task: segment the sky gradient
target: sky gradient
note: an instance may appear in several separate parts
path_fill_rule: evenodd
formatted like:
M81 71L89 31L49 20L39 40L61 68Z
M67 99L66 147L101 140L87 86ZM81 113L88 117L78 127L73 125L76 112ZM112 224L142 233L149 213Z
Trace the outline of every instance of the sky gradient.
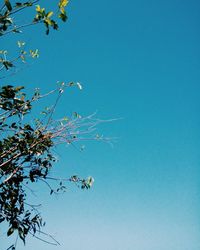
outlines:
M95 180L94 187L88 191L81 191L71 185L65 195L50 198L46 189L38 190L38 200L43 201L42 213L47 223L45 230L54 235L62 245L58 247L50 246L31 238L25 248L19 244L19 249L42 250L160 250L200 250L200 244L200 130L199 108L200 104L200 42L199 21L200 1L172 0L167 1L153 0L120 0L84 1L78 0L70 2L68 9L69 22L60 26L60 32L50 32L49 37L45 36L43 27L30 29L19 36L4 37L2 47L8 49L18 40L25 40L33 48L38 48L40 52L40 59L12 78L7 79L5 83L13 83L25 86L30 93L34 87L40 87L43 92L53 89L58 80L67 82L78 81L83 84L83 91L74 89L67 91L58 106L56 117L62 117L76 111L83 115L87 115L97 111L97 117L104 119L121 118L117 121L100 126L99 131L108 136L119 137L113 147L99 142L87 142L85 151L81 153L72 148L59 148L58 153L60 160L52 171L54 175L67 177L73 174L84 176L92 175Z

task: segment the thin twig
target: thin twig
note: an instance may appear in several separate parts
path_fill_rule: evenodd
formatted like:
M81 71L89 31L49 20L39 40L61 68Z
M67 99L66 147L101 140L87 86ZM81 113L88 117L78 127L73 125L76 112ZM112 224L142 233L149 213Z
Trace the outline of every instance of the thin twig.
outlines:
M55 242L57 243L50 242L43 239L30 232L29 232L31 235L39 240L51 245L55 245L55 246L59 245L59 242L58 244L56 240Z
M32 5L40 1L38 0L35 1L31 3L33 4L30 6L24 6L20 8L15 9L15 10L10 12L9 14L10 16L17 13L18 12L26 8L31 7L32 7Z
M61 244L51 235L44 232L40 230L36 230L37 232L44 235L49 237L59 245Z
M2 36L4 36L8 34L14 32L12 33L17 33L15 31L20 29L35 25L43 22L41 21L42 22L37 21L39 22L34 22L22 25L14 28L2 34Z

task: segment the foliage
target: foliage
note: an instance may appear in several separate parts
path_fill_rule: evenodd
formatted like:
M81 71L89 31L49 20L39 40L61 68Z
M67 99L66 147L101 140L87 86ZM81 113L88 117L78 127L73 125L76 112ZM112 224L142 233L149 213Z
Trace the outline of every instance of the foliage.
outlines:
M31 8L29 7L35 6L35 4L39 2L39 0L34 0L36 1L31 0L26 2L16 2L12 5L10 0L5 0L3 5L0 10L0 36L5 35L12 32L15 33L20 33L22 28L32 25L42 23L45 25L46 29L46 34L49 34L50 27L56 30L58 29L58 24L55 19L52 19L53 16L55 16L53 11L46 11L46 9L41 7L40 5L36 5L36 12L34 17L33 20L28 23L24 24L19 24L15 23L13 16L25 10L23 9ZM58 7L56 13L56 17L64 22L66 22L67 18L66 10L65 9L69 1L65 0L60 0L58 3Z
M37 88L34 94L30 99L26 98L26 94L22 91L25 87L14 87L10 85L3 86L0 92L0 109L2 112L0 115L0 129L1 133L0 148L0 222L6 221L9 226L7 233L8 237L16 231L25 244L25 239L28 234L35 235L43 225L42 218L34 206L26 202L27 197L26 190L28 187L29 183L36 183L40 181L45 182L50 190L50 194L57 193L65 190L66 186L62 183L68 181L75 183L83 189L87 189L91 187L93 180L91 176L86 179L82 179L77 176L73 176L68 179L62 179L55 191L47 181L50 180L59 180L49 176L49 172L55 159L52 153L53 147L60 143L66 143L70 144L76 141L87 138L82 136L86 131L82 129L87 126L87 134L99 121L91 117L82 118L76 114L71 119L66 117L58 121L53 120L52 116L55 109L55 105L44 112L41 119L35 119L35 124L30 125L30 122L27 123L25 118L31 111L33 103L46 96L53 93L58 93L56 104L63 93L65 88L77 85L73 83L66 84L62 83L60 87L44 96L41 95Z
M57 31L59 27L58 22L59 19L66 23L67 19L66 8L68 4L68 0L59 0L57 6L57 10L53 11L52 10L48 11L44 8L37 4L40 0L34 0L36 1L31 0L26 2L18 2L12 3L8 0L4 0L4 3L0 9L0 36L4 36L12 33L21 33L24 28L29 27L33 25L42 24L45 26L47 36L49 33L51 28ZM24 63L28 57L37 58L39 54L37 49L30 49L28 52L25 48L26 43L22 41L18 41L18 48L16 57L10 58L9 54L7 50L0 50L0 72L4 70L7 71L16 67L16 63L20 61ZM16 16L20 14L24 13L25 9L35 8L35 11L33 13L33 18L29 22L25 23L19 21L17 22ZM0 79L4 78L4 76L1 76Z
M14 74L17 73L18 69L23 67L22 63L23 64L24 64L28 62L28 59L36 59L39 57L39 53L38 49L30 49L28 50L24 47L26 47L26 43L23 41L17 41L16 56L15 56L12 58L10 58L9 52L6 50L0 50L0 72L2 72L5 74L0 76L0 79L2 79Z
M29 187L40 182L45 183L51 194L65 191L67 181L74 183L79 187L83 189L88 189L92 186L94 179L91 177L84 179L74 175L68 178L56 178L49 175L49 171L56 160L52 151L57 144L73 144L78 141L89 139L102 140L109 140L93 133L97 124L103 122L92 115L85 117L81 117L76 111L71 118L65 117L59 120L54 120L53 115L58 102L66 88L75 86L82 90L81 84L72 82L67 84L62 82L56 89L42 95L37 88L32 96L28 98L22 86L4 85L0 90L0 192L0 222L7 226L7 237L15 234L25 243L27 235L32 235L37 238L46 241L39 237L38 233L49 236L52 241L47 243L55 244L59 244L52 236L45 233L40 229L45 225L36 205L29 203L27 191L32 189ZM67 19L66 8L68 0L58 0L57 11L55 15L53 10L48 11L38 4L39 0L14 3L8 0L5 0L3 5L0 9L0 36L4 36L8 34L13 34L20 33L23 28L42 23L45 27L47 36L51 28L57 31L58 27L57 19L61 19L64 23ZM20 62L25 63L29 57L34 59L39 57L39 53L37 49L25 49L26 42L21 41L17 41L17 55L11 58L7 50L0 50L0 71L9 72ZM35 120L30 120L29 115L33 108L33 104L52 94L57 95L56 100L53 106L44 110L42 116L38 116ZM29 23L15 23L15 16L32 7L35 7L35 15ZM51 186L52 181L56 181L57 185L55 189ZM16 247L16 243L8 248L14 250ZM8 75L0 77L1 80Z

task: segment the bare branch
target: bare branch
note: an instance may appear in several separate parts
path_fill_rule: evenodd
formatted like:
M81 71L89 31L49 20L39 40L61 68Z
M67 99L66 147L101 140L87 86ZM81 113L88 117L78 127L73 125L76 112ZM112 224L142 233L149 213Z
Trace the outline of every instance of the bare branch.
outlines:
M10 30L3 33L4 36L9 34L10 33L16 33L16 31L19 31L21 29L32 26L43 22L30 22L32 23L28 23L23 25L17 26L14 28Z
M55 246L60 245L54 238L49 236L49 237L55 241L55 243L53 242L47 241L43 239L42 238L35 235L34 233L30 232L29 232L32 236L39 240L48 244L53 245Z

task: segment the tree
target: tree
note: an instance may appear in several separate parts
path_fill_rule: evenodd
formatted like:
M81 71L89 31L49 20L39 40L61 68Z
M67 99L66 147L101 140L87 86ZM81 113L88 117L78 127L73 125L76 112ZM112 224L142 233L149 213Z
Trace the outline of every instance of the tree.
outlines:
M46 234L40 230L44 225L43 219L35 206L27 201L27 190L30 189L29 184L35 184L39 182L44 182L49 190L50 194L62 192L66 189L66 182L72 182L83 189L89 189L93 183L93 178L89 177L85 179L79 177L75 175L68 178L63 178L59 179L49 176L49 172L56 160L52 152L55 145L63 143L72 144L78 141L87 139L108 140L110 139L92 134L96 125L103 121L96 119L93 114L87 117L81 117L76 111L71 118L65 117L59 120L54 120L53 115L57 105L66 88L75 87L82 89L81 84L72 82L68 83L61 82L56 89L42 95L37 88L31 97L27 97L23 86L18 86L6 85L1 87L0 92L0 131L1 135L0 142L0 222L8 226L7 237L14 233L25 243L26 238L29 234L42 240L38 235L38 233ZM13 5L9 0L5 0L3 5L0 10L0 35L4 36L8 34L19 33L23 28L38 24L44 24L46 28L46 34L48 35L51 28L58 30L58 23L53 19L53 11L47 11L39 5L34 5L40 1L16 2ZM16 63L27 60L27 57L38 58L38 50L25 51L24 46L25 42L18 42L19 51L17 57L10 59L7 58L8 51L1 50L0 66L0 72L4 72L6 75L0 78L7 77L6 73L12 71ZM52 94L56 94L56 100L52 107L46 109L42 112L42 116L37 116L34 121L30 121L29 115L35 102L47 97ZM32 21L27 24L18 24L14 23L13 16L34 6L36 12ZM58 10L57 17L65 22L67 18L65 7L69 4L67 0L60 0L58 3ZM57 187L53 188L51 184L52 181L56 181ZM14 250L16 247L16 243L8 248ZM49 234L48 236L55 241L51 244L58 244Z

